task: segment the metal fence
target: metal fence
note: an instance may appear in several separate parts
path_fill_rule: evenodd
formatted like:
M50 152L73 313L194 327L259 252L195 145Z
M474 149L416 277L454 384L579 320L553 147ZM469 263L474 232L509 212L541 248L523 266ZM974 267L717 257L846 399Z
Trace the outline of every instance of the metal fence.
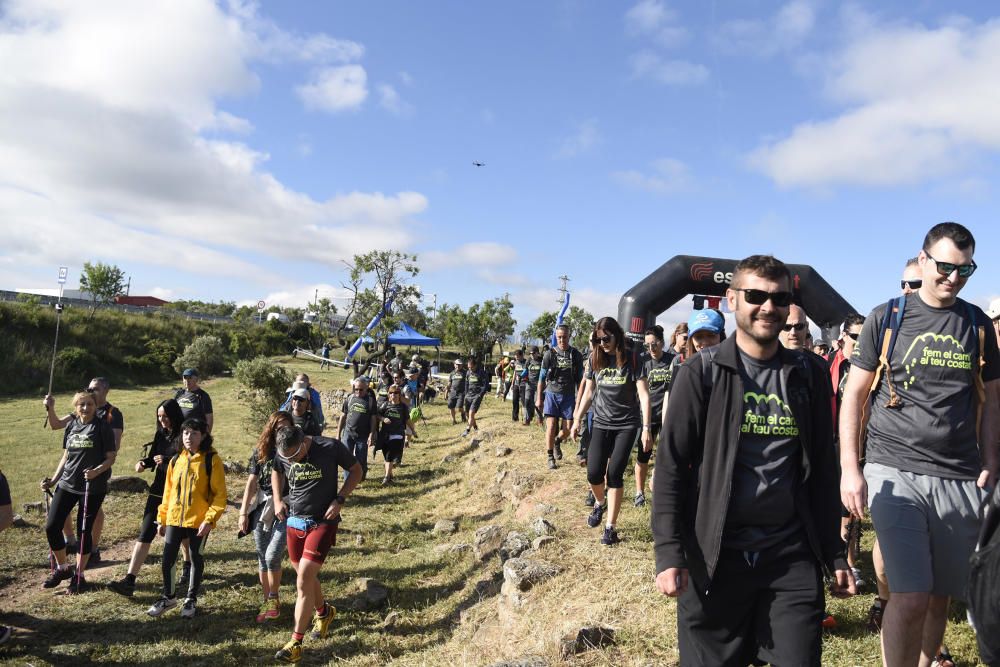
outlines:
M100 309L139 314L161 312L191 320L197 320L218 323L229 323L233 321L232 317L226 317L201 313L196 313L163 308L155 306L146 307L112 303L98 303L96 307ZM17 302L23 302L26 298L35 297L41 305L50 306L56 303L57 298L53 296L22 293L4 290L0 290L0 301ZM83 299L63 297L62 302L65 306L74 307L89 308L93 305L91 301Z

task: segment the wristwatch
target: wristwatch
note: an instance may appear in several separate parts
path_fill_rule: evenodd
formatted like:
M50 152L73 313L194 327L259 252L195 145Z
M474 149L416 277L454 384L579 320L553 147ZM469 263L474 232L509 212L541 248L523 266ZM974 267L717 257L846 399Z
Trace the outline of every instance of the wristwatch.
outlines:
M337 495L334 500L338 505L343 506L346 504L346 498L342 495Z

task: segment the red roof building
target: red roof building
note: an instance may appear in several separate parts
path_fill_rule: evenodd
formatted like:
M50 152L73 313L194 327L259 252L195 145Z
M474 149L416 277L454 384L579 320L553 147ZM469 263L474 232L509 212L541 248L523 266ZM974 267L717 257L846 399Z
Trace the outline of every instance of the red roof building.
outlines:
M160 307L170 302L151 296L123 296L115 297L114 302L121 305L128 305L142 307Z

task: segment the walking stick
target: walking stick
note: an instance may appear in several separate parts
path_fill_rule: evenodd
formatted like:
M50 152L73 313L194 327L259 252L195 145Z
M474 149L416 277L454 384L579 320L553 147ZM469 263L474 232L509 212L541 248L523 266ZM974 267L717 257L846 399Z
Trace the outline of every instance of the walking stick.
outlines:
M80 532L78 538L77 563L77 571L76 575L77 581L77 591L79 591L80 585L83 575L83 547L85 536L87 529L87 518L89 503L89 498L90 480L85 480L85 489L83 503L83 514Z
M65 282L68 271L67 267L60 267L58 280L59 284L59 294L55 308L57 315L52 357L50 365L50 371L47 395L51 395L52 391L54 374L54 367L56 359L60 322L63 308L61 301L63 293L63 286ZM48 425L48 414L43 423L43 429Z

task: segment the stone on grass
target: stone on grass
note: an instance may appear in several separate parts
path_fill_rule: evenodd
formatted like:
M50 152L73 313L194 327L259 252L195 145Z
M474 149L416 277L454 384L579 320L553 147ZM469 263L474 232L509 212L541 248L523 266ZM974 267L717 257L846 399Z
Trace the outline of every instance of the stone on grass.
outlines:
M432 530L432 534L452 534L458 531L458 524L454 520L443 519L436 522Z
M494 663L488 667L547 667L548 662L543 656L529 656L520 658Z
M13 527L19 528L23 528L28 527L28 523L20 514L16 514L13 518L12 523Z
M458 543L450 546L448 550L451 553L466 553L473 550L473 546L467 543Z
M526 535L515 531L511 531L507 535L499 550L501 562L506 562L506 561L519 556L525 551L531 547L531 543L529 539Z
M557 575L562 571L561 567L545 561L526 558L513 558L505 562L503 568L503 575L504 581L501 591L502 599L515 607L521 607L524 602L523 593L529 591L538 584Z
M357 546L361 546L365 543L365 539L363 535L358 533L355 537L355 543Z
M44 513L45 511L44 503L40 501L36 502L22 503L22 510L26 513L33 512Z
M107 483L107 488L108 492L131 493L146 493L149 488L147 481L139 477L133 476L116 476L110 478Z
M615 629L605 625L588 625L562 635L559 640L561 653L564 659L568 659L580 653L597 648L603 648L615 643Z
M550 522L542 517L538 517L531 525L532 529L537 536L550 536L555 534L556 530L555 526Z
M504 446L496 446L495 451L496 457L501 458L509 455L513 453L512 448Z
M455 454L447 454L441 459L441 464L449 464L454 462L458 459Z
M494 554L500 547L504 540L505 536L503 526L492 524L481 527L477 530L474 537L473 546L474 552L478 560L485 560Z
M383 620L382 624L383 628L391 628L397 625L401 617L400 612L396 611L390 611Z
M534 539L532 543L532 549L536 551L540 549L545 545L555 542L556 538L550 535L542 535Z
M241 475L246 473L247 471L246 465L241 461L237 460L227 460L223 462L224 471L228 474L234 474Z
M349 603L349 607L355 611L370 611L384 606L388 604L389 590L385 585L375 579L365 578L355 579L354 588L358 589L358 593L354 597Z

